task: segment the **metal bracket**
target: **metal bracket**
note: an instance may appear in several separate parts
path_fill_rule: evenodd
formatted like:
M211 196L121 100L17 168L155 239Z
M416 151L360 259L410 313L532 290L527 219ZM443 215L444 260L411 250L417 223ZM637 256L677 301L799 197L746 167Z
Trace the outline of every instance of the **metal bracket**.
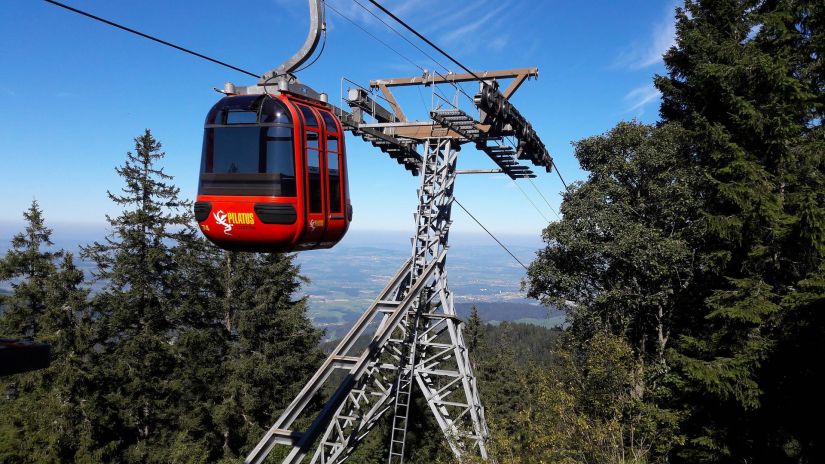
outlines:
M309 0L310 28L306 39L302 47L289 59L278 67L264 74L258 83L262 85L278 76L291 74L307 60L314 52L320 40L322 32L324 32L326 28L324 17L323 0Z

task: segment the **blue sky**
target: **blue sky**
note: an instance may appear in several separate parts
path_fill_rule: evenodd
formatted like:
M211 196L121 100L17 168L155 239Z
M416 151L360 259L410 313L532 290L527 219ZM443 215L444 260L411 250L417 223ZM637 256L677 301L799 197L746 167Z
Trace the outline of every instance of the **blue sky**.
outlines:
M174 176L183 197L194 199L204 116L220 95L211 90L229 80L239 85L253 84L252 78L104 25L40 1L18 1L5 6L0 25L0 224L19 222L23 210L37 197L54 228L103 223L105 214L118 214L105 193L122 185L114 170L133 146L133 138L149 127L164 146L166 171ZM673 41L673 3L636 0L575 2L522 0L384 0L387 6L475 71L538 66L540 79L524 83L512 100L536 128L568 183L585 177L572 155L571 142L609 130L620 120L656 121L659 97L651 82L652 74L664 72L661 55ZM305 39L308 22L306 0L213 1L107 0L65 0L76 7L255 72L265 72L291 56ZM411 231L418 180L376 149L348 135L351 196L355 208L354 231ZM326 49L316 64L300 74L301 80L338 101L344 76L365 86L371 79L418 75L422 71L329 9ZM505 235L538 235L553 213L531 183L520 180L519 185L539 210L539 214L507 176L459 176L455 196L492 231ZM330 4L422 68L442 70L350 0L327 0ZM433 97L429 89L404 88L397 92L409 118L424 118ZM533 182L557 211L562 187L555 174L541 174ZM459 168L493 167L486 156L468 147L460 153ZM454 208L454 231L469 233L479 229L460 209ZM451 70L461 72L437 53L414 41ZM446 98L455 93L444 87Z

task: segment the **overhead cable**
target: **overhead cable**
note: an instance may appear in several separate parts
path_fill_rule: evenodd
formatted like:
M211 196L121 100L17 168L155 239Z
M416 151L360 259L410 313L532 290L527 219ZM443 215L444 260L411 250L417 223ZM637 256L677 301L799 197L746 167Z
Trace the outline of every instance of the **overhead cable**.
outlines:
M455 64L471 75L476 79L483 82L483 80L479 76L449 54L426 37L382 5L376 0L367 0L372 4L415 35ZM551 161L554 169L565 188L567 191L568 186L558 169L554 161Z
M164 40L144 33L86 12L72 7L54 0L43 0L49 3L73 12L131 33L170 47L228 68L256 78L261 76L251 72L199 53Z
M477 75L453 58L443 50L392 13L377 2L370 0L370 2L376 6L396 21L447 58L479 80L481 80ZM449 69L419 47L377 15L363 5L358 0L354 0L358 5L380 21L391 30L426 56L436 64L437 64L446 71L450 73ZM453 83L451 84L473 102L473 98L467 93L459 83ZM434 72L443 78L445 77L436 71Z
M492 238L519 264L526 270L529 270L527 266L524 264L497 238L473 215L453 196L453 201L466 213Z
M514 179L510 178L512 182L519 190L527 200L544 220L549 223L551 221L547 217L538 207L522 188Z
M554 169L554 170L561 181L566 191L568 188L568 186L561 174L559 170L554 161L551 160L552 165Z
M455 64L481 82L481 78L468 68L459 62L446 52L401 19L388 10L376 0L367 0L415 35Z
M389 29L395 33L404 40L416 49L433 62L445 70L449 72L449 69L446 67L416 44L410 40L404 35L394 28L382 18L374 13L374 12L361 3L359 0L353 0L355 3L386 26Z
M324 4L341 17L357 27L372 38L414 66L423 72L425 69L397 50L367 30L356 22L334 7L328 2Z
M529 182L533 185L534 188L544 201L547 205L548 207L559 220L561 220L561 218L558 212L552 207L547 199L541 191L536 185L533 181L533 180L528 178Z

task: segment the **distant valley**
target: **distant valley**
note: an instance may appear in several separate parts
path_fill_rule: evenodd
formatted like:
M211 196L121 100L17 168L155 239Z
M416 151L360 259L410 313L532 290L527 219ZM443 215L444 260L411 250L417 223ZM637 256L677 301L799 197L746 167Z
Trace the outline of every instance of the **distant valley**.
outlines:
M410 239L404 233L374 232L352 232L334 249L300 253L297 259L302 273L311 281L303 287L302 296L308 296L309 314L315 325L327 330L327 338L341 335L369 305L411 253ZM539 306L535 300L527 299L521 288L521 281L525 275L525 270L488 237L471 234L452 234L447 266L449 282L459 316L466 319L472 304L476 304L482 319L486 322L515 321L550 327L561 325L564 321L562 313ZM77 253L79 245L102 239L101 228L63 230L60 225L54 225L54 246ZM513 253L524 263L530 263L541 244L536 237L504 237L503 239ZM5 254L11 238L19 229L7 224L0 225L0 253ZM93 269L91 263L79 262L79 266L90 276ZM0 283L0 291L10 289L9 282ZM92 285L94 291L102 286L99 282Z
M301 253L298 258L302 272L311 280L304 290L309 299L310 315L316 325L326 329L328 337L335 337L348 328L369 305L411 253L410 239L400 234L356 234L332 249ZM521 289L521 283L526 271L487 236L452 236L447 265L449 282L460 317L466 317L472 304L477 304L481 318L487 322L516 321L551 327L561 325L565 319L558 312L539 306L535 300L528 299ZM529 263L540 244L517 238L511 238L507 245L522 262Z

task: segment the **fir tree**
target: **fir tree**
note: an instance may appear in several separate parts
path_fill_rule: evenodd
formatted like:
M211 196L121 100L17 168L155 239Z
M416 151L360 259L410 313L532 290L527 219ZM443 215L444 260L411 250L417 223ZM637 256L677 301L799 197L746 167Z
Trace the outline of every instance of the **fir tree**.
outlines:
M89 290L85 286L84 273L76 267L72 254L64 252L58 270L47 283L47 311L40 325L43 332L42 340L51 345L53 360L51 366L43 372L43 386L46 391L45 404L41 404L41 408L46 410L50 419L39 431L44 437L41 449L51 453L50 458L41 461L53 460L63 462L86 462L100 459L95 450L94 416L97 416L94 377L97 362L95 326L96 317L88 301ZM30 437L29 442L38 443Z
M9 306L12 311L2 317L5 325L21 324L28 328L24 332L51 346L51 364L45 369L16 375L0 382L0 388L5 393L0 406L0 433L4 438L0 443L0 462L68 462L96 458L88 453L91 441L89 416L94 416L88 394L91 388L88 373L92 365L90 358L93 354L92 319L87 302L87 291L83 287L84 274L76 268L71 253L46 251L42 248L50 245L51 230L45 227L41 211L35 202L25 215L27 223L26 232L14 236L12 249L2 262L7 275L21 279L14 284L16 291ZM60 259L59 267L55 265L55 259Z
M478 313L477 307L473 304L468 320L464 329L464 339L469 352L472 354L479 348L483 338L483 324Z
M13 295L0 301L4 308L0 318L0 334L5 337L36 337L39 332L39 322L46 309L46 282L55 271L54 260L59 256L59 252L47 250L54 245L51 240L52 230L45 226L43 215L37 201L34 199L30 207L24 214L26 224L24 232L18 233L12 238L11 247L0 262L0 281L12 280Z
M689 416L684 428L690 440L678 456L686 462L721 462L733 458L750 461L760 459L758 432L754 430L769 380L761 376L761 370L772 354L783 321L802 299L808 302L823 298L822 275L824 213L823 204L821 121L823 94L821 75L822 6L811 2L768 2L726 0L718 1L689 1L677 12L677 43L664 57L669 75L657 77L656 84L663 94L662 119L679 124L688 131L692 158L705 177L695 196L701 199L697 261L701 272L689 290L701 299L694 310L682 312L678 324L684 329L673 356L678 375L676 385Z
M11 284L13 293L0 300L0 337L42 337L40 325L47 310L47 297L46 284L52 277L55 271L54 259L58 253L46 249L53 245L51 238L52 230L46 227L42 212L37 202L33 201L29 209L24 213L25 225L24 231L13 236L10 249L0 261L0 280L14 279ZM43 396L41 372L34 371L0 379L0 462L30 459L26 456L30 451L27 434L37 430L33 425L44 411L36 406Z
M321 331L313 327L306 313L306 299L294 299L303 281L291 255L233 253L224 253L221 297L222 319L225 339L229 341L223 373L225 380L220 391L220 400L215 410L215 421L222 436L223 456L228 458L242 456L254 446L321 363L323 355L319 348Z
M165 452L178 419L174 413L179 393L174 374L177 361L175 343L178 336L175 329L176 296L184 284L178 277L174 256L176 240L189 222L189 217L182 209L189 205L178 198L179 189L169 183L171 178L157 164L166 155L148 129L143 135L135 139L135 151L127 153L125 164L115 169L125 183L122 193L108 193L110 199L124 209L118 217L106 217L112 231L103 243L95 243L83 249L83 255L97 265L96 277L106 283L103 289L92 301L99 314L100 344L103 351L100 361L104 378L97 379L107 389L104 397L108 404L99 406L109 413L109 417L101 418L106 424L110 446L107 452L117 452L127 462L166 462Z

